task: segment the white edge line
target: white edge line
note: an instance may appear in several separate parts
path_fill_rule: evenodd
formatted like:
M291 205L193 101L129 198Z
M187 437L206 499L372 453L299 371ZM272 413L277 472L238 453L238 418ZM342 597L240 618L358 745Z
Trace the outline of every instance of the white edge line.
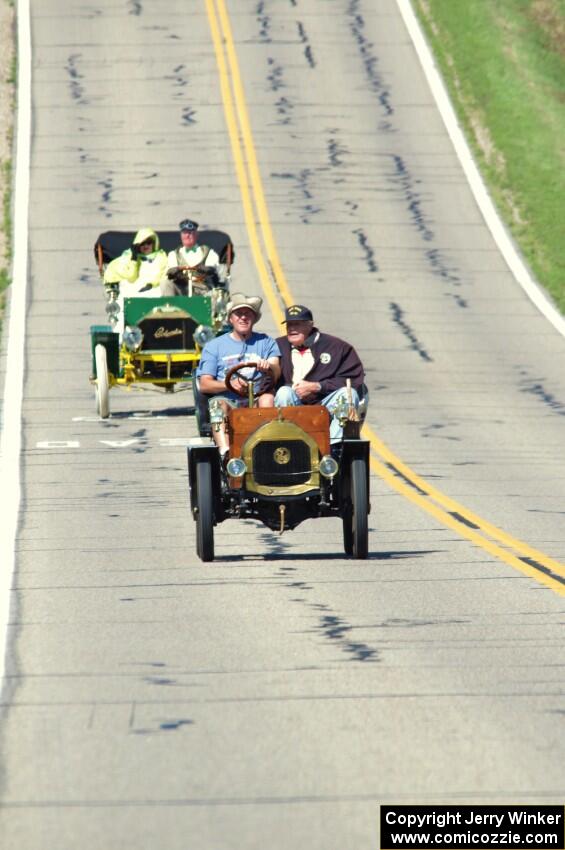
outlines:
M2 431L0 439L0 476L4 499L0 541L0 681L4 678L7 647L11 592L15 565L15 552L21 497L22 400L23 396L28 265L28 228L31 136L31 53L30 0L18 0L17 11L17 99L16 118L17 122L14 217L14 242L12 276L9 303L9 317L6 368L2 414Z
M554 305L549 296L532 277L508 233L491 199L473 158L470 148L462 132L448 94L418 20L409 0L396 0L397 4L415 48L440 113L480 210L491 233L512 274L534 304L559 333L565 336L565 319Z

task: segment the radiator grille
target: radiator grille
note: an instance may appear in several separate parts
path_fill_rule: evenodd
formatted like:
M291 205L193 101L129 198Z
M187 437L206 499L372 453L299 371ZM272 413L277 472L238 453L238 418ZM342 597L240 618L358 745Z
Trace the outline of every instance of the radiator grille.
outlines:
M256 483L260 485L285 486L297 485L305 483L309 480L312 472L310 447L304 442L300 440L276 440L260 442L254 447L252 454L253 474ZM282 457L286 462L280 463Z
M182 351L193 350L195 346L193 336L197 324L193 319L180 317L170 318L146 318L138 324L144 335L142 350L163 351Z

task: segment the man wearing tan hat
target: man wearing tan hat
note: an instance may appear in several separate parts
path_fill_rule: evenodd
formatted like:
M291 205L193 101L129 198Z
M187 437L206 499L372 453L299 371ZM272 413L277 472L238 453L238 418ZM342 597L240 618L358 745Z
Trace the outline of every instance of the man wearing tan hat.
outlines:
M260 380L263 374L272 371L275 384L280 376L280 350L274 339L265 334L254 332L253 328L261 315L262 298L255 296L247 296L242 293L234 293L227 307L227 315L232 331L210 340L204 347L197 372L200 382L200 392L211 397L209 404L211 411L219 406L227 417L228 407L248 406L247 398L226 389L225 376L234 365L244 362L256 363L257 367L243 371L243 376L254 381ZM213 430L213 436L223 456L229 449L228 435L224 422L219 431ZM274 392L266 392L258 397L258 406L271 408L274 404ZM246 386L235 376L231 385L242 391Z

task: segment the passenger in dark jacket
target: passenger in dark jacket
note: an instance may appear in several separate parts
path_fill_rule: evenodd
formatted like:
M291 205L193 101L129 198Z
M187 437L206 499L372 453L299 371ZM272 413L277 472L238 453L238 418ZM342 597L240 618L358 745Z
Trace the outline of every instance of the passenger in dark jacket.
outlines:
M351 396L353 404L357 408L359 401L357 390L363 384L364 376L363 366L354 348L348 343L334 336L320 332L314 325L312 311L303 305L292 305L285 310L286 336L277 339L281 355L281 379L275 398L275 406L279 407L306 404L323 404L332 413L343 398L347 399L347 378L351 383ZM344 429L333 415L330 426L330 436L332 443L340 440Z

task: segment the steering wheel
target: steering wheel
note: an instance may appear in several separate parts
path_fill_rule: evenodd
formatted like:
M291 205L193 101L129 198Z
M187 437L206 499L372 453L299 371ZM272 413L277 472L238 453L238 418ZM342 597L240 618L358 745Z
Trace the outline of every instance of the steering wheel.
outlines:
M225 377L225 384L227 389L243 397L247 396L249 384L257 380L257 376L249 379L238 373L244 369L257 368L258 364L255 362L241 362L230 368ZM273 368L269 364L269 371L264 373L260 373L260 382L258 388L254 392L254 396L257 397L266 393L273 389L275 382L275 378ZM234 376L237 376L244 385L243 389L234 387L231 382Z
M187 274L191 274L197 279L203 279L207 276L206 268L199 265L193 266L184 265L176 267L177 273Z
M215 267L199 265L191 266L186 265L177 267L177 274L187 280L192 279L192 283L203 287L208 290L218 285L218 275Z

